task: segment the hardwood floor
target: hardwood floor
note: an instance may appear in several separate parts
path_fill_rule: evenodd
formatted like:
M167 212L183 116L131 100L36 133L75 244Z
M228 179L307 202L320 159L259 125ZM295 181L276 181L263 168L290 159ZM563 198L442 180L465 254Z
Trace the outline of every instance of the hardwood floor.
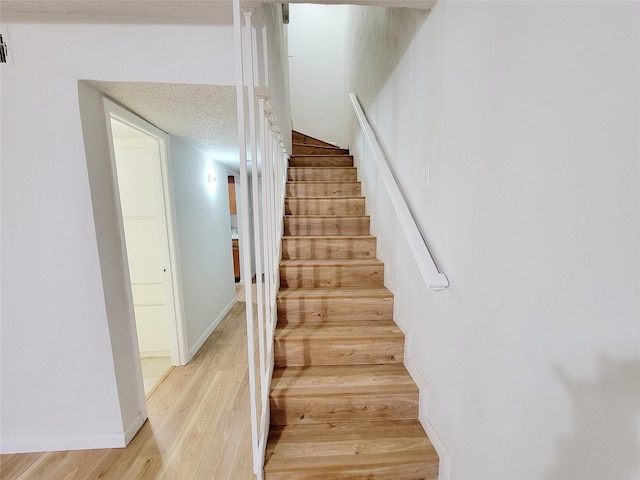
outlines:
M232 309L189 364L183 367L175 367L147 400L149 418L127 448L6 455L0 455L0 479L5 480L88 480L92 479L135 480L159 479L172 480L236 480L253 479L250 426L245 307L240 301Z

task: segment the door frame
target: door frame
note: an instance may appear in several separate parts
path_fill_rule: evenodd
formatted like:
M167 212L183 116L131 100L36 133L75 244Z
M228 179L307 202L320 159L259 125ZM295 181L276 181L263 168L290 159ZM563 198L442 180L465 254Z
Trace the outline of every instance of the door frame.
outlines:
M167 271L165 277L165 292L170 320L169 331L170 341L171 361L173 365L185 365L188 361L188 348L185 318L183 307L179 262L177 252L177 234L174 218L175 210L170 186L169 167L169 135L143 119L134 113L104 96L103 101L108 134L111 164L113 174L119 235L122 245L126 245L125 241L124 226L117 176L113 138L111 123L112 118L158 141L160 180L159 191L161 191L163 212L159 217L161 226L166 233L166 237L162 243L163 249L162 253L167 266ZM131 333L137 349L137 333L133 303L133 299L126 248L122 248L122 259L128 285L127 294L131 315L130 319ZM140 371L139 380L142 386L142 376Z

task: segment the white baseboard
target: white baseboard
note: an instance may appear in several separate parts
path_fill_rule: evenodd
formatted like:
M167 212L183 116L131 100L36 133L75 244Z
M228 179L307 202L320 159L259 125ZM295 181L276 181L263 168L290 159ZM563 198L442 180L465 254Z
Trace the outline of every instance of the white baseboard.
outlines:
M238 298L234 295L230 302L226 305L220 313L202 335L188 351L188 361L190 361L195 355L225 316L235 304Z
M419 389L419 418L427 418L428 412L429 385L422 375L418 371L410 358L405 358L404 363L406 369Z
M439 457L439 473L438 480L450 480L450 457L449 453L433 426L427 418L420 418L420 422L436 452Z
M125 445L128 445L129 443L140 429L145 422L147 418L147 416L141 412L138 413L129 426L125 430L124 435L125 441Z
M27 453L58 451L113 448L121 448L126 446L125 436L122 432L115 434L98 434L76 435L60 435L29 437L22 437L12 438L3 437L0 442L0 453L4 454Z
M171 355L171 351L169 350L160 350L156 351L140 351L140 358L161 357L170 357Z
M450 455L444 444L431 423L428 418L429 396L429 385L422 375L418 371L410 358L405 358L405 366L407 370L419 389L419 420L427 436L434 447L439 457L439 480L449 480L450 476Z

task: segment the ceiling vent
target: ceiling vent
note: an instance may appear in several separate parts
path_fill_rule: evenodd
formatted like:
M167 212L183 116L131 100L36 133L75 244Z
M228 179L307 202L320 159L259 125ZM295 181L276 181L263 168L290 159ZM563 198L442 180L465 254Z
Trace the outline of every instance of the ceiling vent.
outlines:
M8 43L8 33L6 27L0 27L0 68L4 69L12 67L12 63L11 52Z

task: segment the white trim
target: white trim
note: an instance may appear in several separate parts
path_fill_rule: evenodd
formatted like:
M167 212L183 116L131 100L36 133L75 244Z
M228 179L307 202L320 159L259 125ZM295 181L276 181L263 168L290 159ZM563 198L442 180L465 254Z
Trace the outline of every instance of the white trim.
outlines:
M247 330L249 387L251 400L250 405L251 431L253 470L258 480L262 480L263 476L262 462L259 453L259 421L256 402L256 382L254 340L253 298L251 284L251 242L249 234L249 205L247 159L247 135L245 129L246 110L245 89L245 76L244 71L246 58L251 52L251 44L243 45L246 28L251 34L251 26L250 15L245 17L245 24L243 28L240 7L240 0L233 0L234 33L237 107L240 168L240 203L241 221L240 238L242 261L242 277L248 282L245 286L246 316ZM249 53L245 56L245 48L249 49ZM253 97L247 100L253 102Z
M413 330L409 330L405 335L405 352L404 365L408 372L419 389L419 411L418 418L427 436L434 447L439 457L439 480L449 480L450 470L450 457L449 453L428 417L429 405L429 384L420 373L413 363L411 356L411 352L407 350L413 335ZM397 324L396 318L393 319Z
M146 421L147 417L146 413L138 412L138 413L129 426L125 429L124 436L126 446L130 442Z
M449 284L447 278L444 273L440 273L401 191L391 169L387 158L355 94L351 92L349 95L357 120L371 150L381 178L386 189L397 216L420 271L428 288L438 290L447 288Z
M161 146L160 157L161 177L165 210L165 224L167 235L169 268L169 277L170 288L173 295L169 295L169 300L172 304L168 306L173 312L175 320L171 334L171 356L173 365L185 365L188 361L188 342L186 326L186 316L184 312L181 271L177 252L179 251L177 226L175 224L175 207L173 199L170 177L168 144L169 140L168 134L165 140L160 142Z
M125 437L124 433L119 433L115 434L96 434L74 435L67 436L63 434L59 435L30 437L2 438L2 444L0 453L4 454L27 453L93 449L116 448L121 448L126 446Z
M137 329L135 319L133 296L129 271L129 265L126 248L122 248L122 256L120 259L122 266L123 278L129 316L128 328L131 341L132 353L134 356L134 364L137 387L138 408L146 417L146 402L140 357L139 346L137 335ZM126 245L124 228L124 224L117 177L117 168L115 158L115 149L111 124L111 109L116 105L104 98L103 99L104 112L107 131L113 183L115 204L116 209L118 237L122 246ZM116 361L114 357L114 365Z
M450 455L430 421L426 418L420 418L420 422L426 434L439 457L439 473L438 480L450 480Z
M237 296L234 295L230 302L229 302L214 320L202 335L188 351L188 362L192 359L222 320L230 310L237 302Z
M408 372L419 389L419 418L427 418L428 414L429 385L410 359L408 361L405 357L404 365Z
M188 362L187 353L187 339L181 287L182 283L178 257L177 232L173 220L175 211L169 177L169 155L168 151L169 135L130 111L104 96L103 100L109 136L113 146L113 139L110 122L113 118L157 140L159 147L159 178L161 185L160 200L163 204L165 214L160 219L163 229L166 233L165 255L168 268L168 274L165 278L167 305L173 319L170 325L170 336L172 364L177 365L184 365ZM114 179L117 179L117 170L115 166L115 157L112 149L111 156ZM117 184L114 181L116 190L116 198L120 199ZM121 225L121 236L124 243L124 232ZM121 207L118 203L119 216L122 217ZM125 266L128 272L128 261Z

